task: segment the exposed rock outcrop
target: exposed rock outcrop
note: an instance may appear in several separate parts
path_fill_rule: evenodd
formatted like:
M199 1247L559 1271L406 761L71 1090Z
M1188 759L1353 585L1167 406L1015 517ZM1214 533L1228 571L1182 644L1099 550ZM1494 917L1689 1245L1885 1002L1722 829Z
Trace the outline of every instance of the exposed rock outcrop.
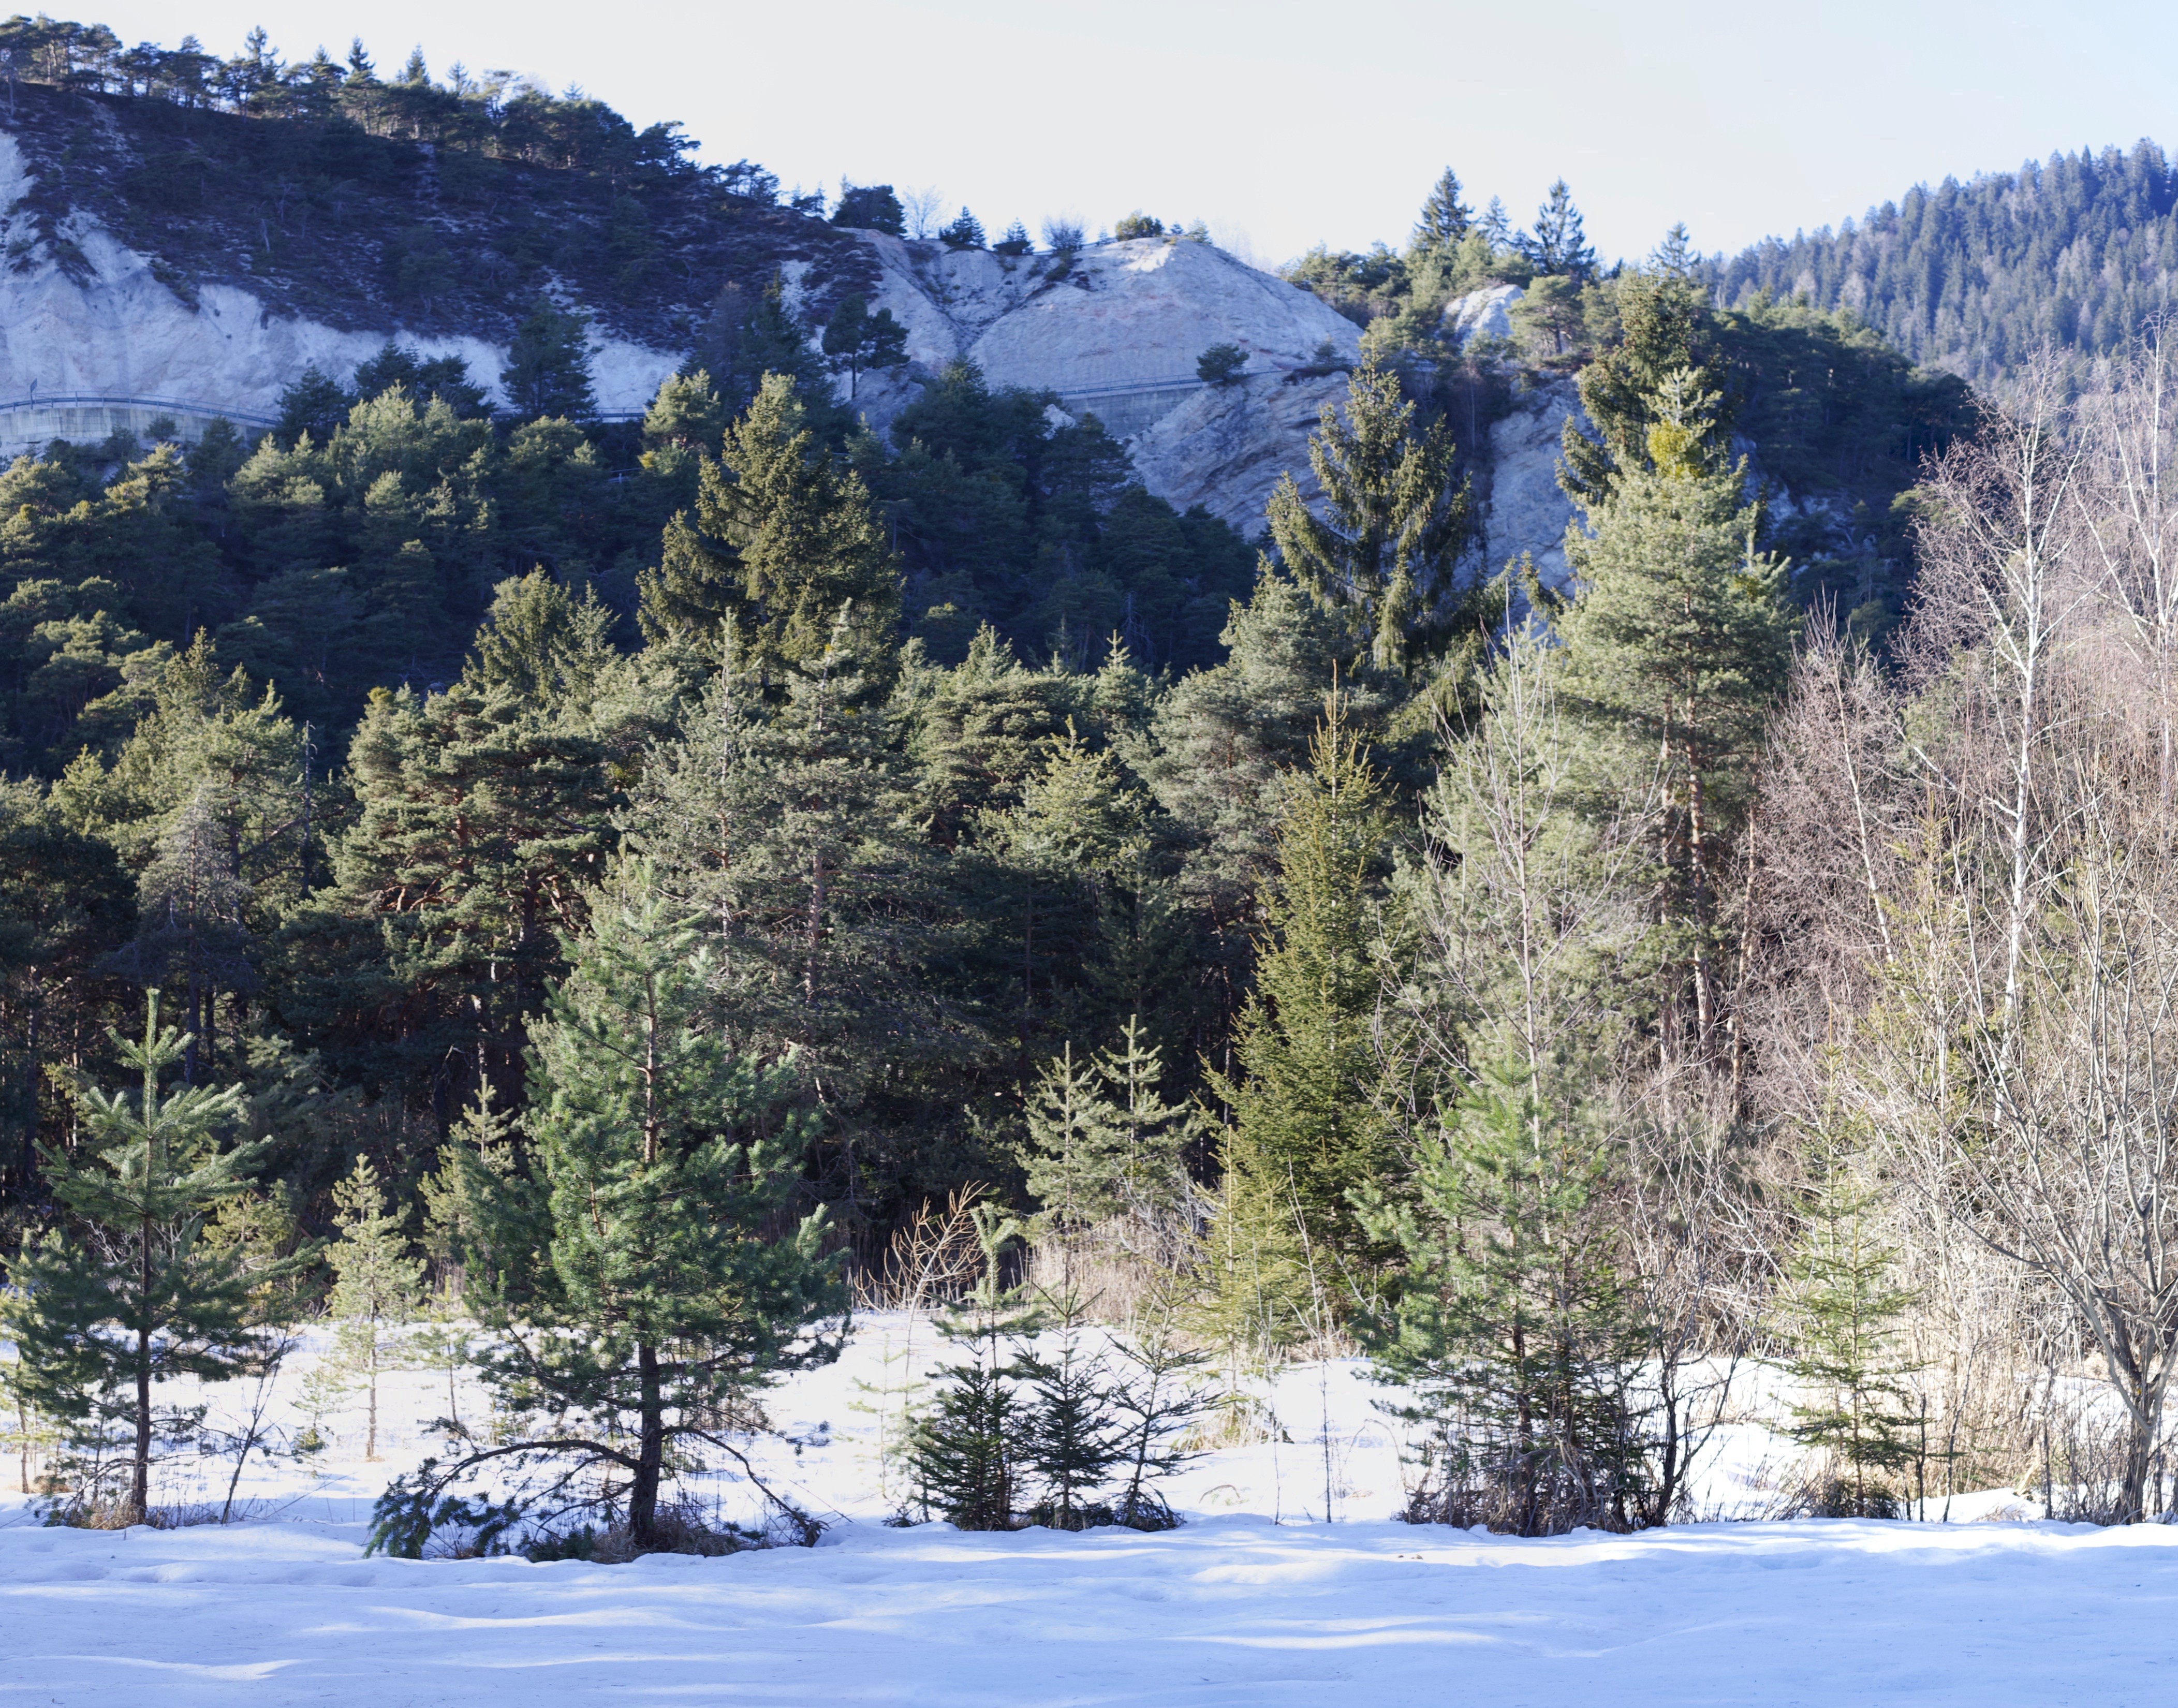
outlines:
M672 290L708 302L729 249L742 286L775 266L815 326L849 289L861 289L907 327L908 369L862 377L851 402L881 428L945 364L971 359L993 385L1054 391L1072 418L1092 413L1128 447L1147 487L1183 507L1198 503L1246 531L1260 526L1263 499L1286 468L1307 479L1306 436L1360 349L1358 329L1314 295L1200 243L1151 238L1093 245L1064 255L1008 256L833 227L777 209L719 216L720 230L687 234ZM430 356L458 355L475 380L495 391L511 327L506 304L444 293L419 325L380 286L392 261L345 227L338 263L268 229L263 242L207 243L131 199L131 162L147 154L127 103L99 105L110 156L82 172L55 164L66 101L57 94L25 107L44 128L0 134L0 215L14 265L0 276L0 455L36 448L54 436L95 437L172 412L187 438L216 413L260 426L276 414L281 393L311 366L342 379L391 336ZM596 399L607 415L640 412L684 353L628 328L693 327L687 306L591 298L606 281L558 276L564 298L595 313L593 348ZM496 214L440 212L430 159L421 156L380 214L402 244L443 227L447 243L497 243ZM1201 354L1215 344L1236 345L1249 359L1239 382L1212 389L1196 373ZM245 121L213 117L206 144L238 136ZM549 196L557 181L531 172L536 194ZM360 282L345 292L331 282L353 272ZM159 252L170 238L184 259Z
M198 287L193 308L159 278L153 260L125 246L91 217L78 212L63 227L80 265L66 269L50 255L28 254L25 266L0 271L0 456L37 447L53 430L43 410L5 408L63 396L156 399L260 419L276 413L279 394L309 365L342 377L395 334L429 355L459 354L478 381L493 388L506 359L505 346L469 335L412 336L397 325L381 331L342 331L310 320L274 315L255 294L238 287L208 283ZM601 408L641 410L680 358L622 340L594 333L594 373ZM0 214L9 244L29 236L18 210L31 186L22 154L14 138L0 133Z
M1318 492L1305 448L1325 402L1343 401L1348 380L1343 372L1322 376L1256 376L1229 387L1202 387L1127 443L1146 487L1183 510L1198 504L1250 535L1262 525L1266 501L1283 474L1290 469L1307 496Z
M1127 446L1146 488L1183 509L1197 503L1247 532L1261 524L1263 500L1285 468L1306 478L1305 441L1324 397L1343 392L1343 376L1306 374L1327 344L1340 363L1359 359L1358 329L1314 296L1203 244L1150 238L1096 245L1068 256L1009 257L862 233L880 266L873 306L887 308L908 329L909 374L862 384L854 402L879 426L889 421L919 388L914 370L932 373L956 359L975 361L991 384L1056 391L1070 416L1092 413ZM1225 342L1248 353L1247 378L1227 386L1206 387L1195 373L1201 353Z
M1570 581L1571 571L1562 546L1566 531L1579 513L1557 482L1563 423L1581 414L1578 391L1571 380L1552 379L1517 394L1512 412L1493 423L1489 431L1490 479L1482 517L1484 559L1493 572L1526 551L1546 582L1562 588Z
M1442 312L1443 326L1456 345L1463 348L1475 339L1510 340L1513 332L1508 310L1526 294L1521 286L1502 282L1472 292L1447 302Z

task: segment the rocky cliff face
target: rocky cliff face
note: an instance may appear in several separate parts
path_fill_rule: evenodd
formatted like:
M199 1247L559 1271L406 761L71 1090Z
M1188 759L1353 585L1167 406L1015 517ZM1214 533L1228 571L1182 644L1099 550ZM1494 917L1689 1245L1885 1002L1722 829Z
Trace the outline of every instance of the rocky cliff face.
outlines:
M544 289L591 311L597 397L608 414L638 413L681 359L704 306L728 281L747 288L780 271L813 325L849 290L862 290L908 328L909 367L861 379L851 404L881 428L945 364L973 360L993 385L1053 391L1072 418L1093 413L1125 444L1146 487L1184 509L1198 504L1247 534L1259 528L1268 492L1289 469L1311 490L1306 439L1360 353L1358 329L1316 297L1203 244L1152 238L1092 246L1068 255L1007 256L832 227L777 209L733 209L662 189L645 205L645 265L592 266L610 234L576 230L592 215L578 186L530 167L490 167L506 178L495 200L426 149L368 138L344 223L239 206L272 178L235 163L261 135L249 120L28 90L13 133L0 130L0 213L8 259L0 272L0 456L36 449L53 436L94 437L172 412L186 436L217 413L261 425L309 365L342 378L392 337L430 355L459 355L488 389L496 382L521 307ZM1493 487L1491 550L1515 540L1550 553L1546 441L1555 424L1523 416L1497 428L1507 462ZM1249 359L1240 379L1213 388L1197 379L1196 359L1213 344L1236 345ZM549 214L572 233L556 250L537 247L537 225ZM1477 305L1485 333L1504 317L1496 298ZM623 196L610 219L633 218Z
M652 223L679 236L678 266L633 287L621 272L586 277L571 256L526 282L486 288L477 279L508 274L506 215L451 205L428 158L391 154L364 231L263 232L215 235L136 194L143 172L174 157L170 140L130 130L150 109L41 92L25 101L18 134L0 131L0 205L9 260L0 274L0 456L35 449L52 436L100 436L118 424L141 427L156 409L57 403L57 399L148 400L173 408L185 435L216 413L260 425L307 366L343 377L392 336L430 355L459 355L487 388L496 381L522 291L545 287L593 312L596 397L606 413L638 413L681 359L703 306L730 278L747 287L779 268L814 323L849 289L862 289L909 328L910 368L861 380L852 403L882 428L933 374L957 359L977 362L993 385L1057 391L1070 414L1095 413L1130 449L1149 489L1185 507L1195 503L1250 532L1278 471L1305 471L1305 435L1335 380L1299 374L1328 345L1337 361L1359 357L1356 329L1313 296L1203 244L1152 239L1098 245L1068 256L1010 257L837 229L776 210L699 214L660 202ZM424 231L457 284L412 301L401 292ZM1248 377L1212 394L1196 376L1196 359L1219 342L1248 353ZM252 135L246 121L213 115L193 160Z
M1491 424L1489 435L1488 477L1481 516L1485 561L1493 572L1524 553L1530 554L1543 580L1562 588L1572 578L1563 545L1567 528L1577 521L1578 512L1557 481L1563 426L1568 419L1583 420L1577 389L1569 379L1554 378L1516 391L1512 411Z
M1264 500L1284 468L1307 479L1306 439L1326 397L1343 394L1343 376L1309 372L1327 347L1341 364L1360 359L1358 330L1316 297L1203 244L1150 238L1096 245L1070 256L1010 257L863 233L879 269L873 305L886 308L907 327L911 370L864 384L854 402L881 426L918 390L918 378L960 359L976 362L993 385L1056 391L1070 416L1093 413L1126 445L1147 490L1183 509L1199 504L1246 533L1260 526ZM1229 386L1207 387L1196 376L1196 360L1207 348L1229 342L1249 356L1245 377Z
M505 344L468 332L417 332L396 322L370 330L347 329L304 317L276 314L261 296L238 285L208 282L195 287L192 304L160 277L156 260L123 244L95 216L76 211L60 223L71 264L38 251L23 206L36 184L14 138L0 134L0 214L16 264L0 272L0 452L34 449L35 431L8 433L8 415L38 413L19 407L63 396L141 398L227 413L245 421L271 417L282 391L310 365L343 376L397 333L430 355L459 354L480 380L494 382L505 360ZM599 402L607 409L641 409L679 359L676 355L599 332L595 352Z

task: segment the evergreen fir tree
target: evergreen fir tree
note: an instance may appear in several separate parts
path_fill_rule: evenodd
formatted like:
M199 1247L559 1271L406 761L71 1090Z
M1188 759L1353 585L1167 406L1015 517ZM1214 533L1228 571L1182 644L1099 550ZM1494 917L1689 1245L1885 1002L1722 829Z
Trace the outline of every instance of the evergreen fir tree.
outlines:
M827 1112L824 1127L809 1132L834 1196L851 1205L892 1171L896 1139L878 1123L869 1101L889 1077L980 1054L981 1042L951 993L923 975L927 958L942 954L946 934L929 851L908 818L911 780L891 715L873 704L851 629L843 620L832 651L785 674L783 701L769 705L730 636L725 665L689 709L680 740L656 749L627 820L631 840L650 862L662 891L703 922L715 955L711 988L720 1021L739 1046L771 1056L789 1055L804 1095Z
M1050 1062L1032 1090L1026 1106L1029 1142L1027 1182L1029 1191L1044 1207L1045 1218L1063 1234L1103 1219L1122 1207L1119 1113L1103 1094L1099 1072L1091 1062L1075 1063L1070 1041Z
M668 528L661 567L641 577L641 624L647 640L691 649L715 660L731 616L749 660L770 681L787 665L815 663L832 643L836 624L851 623L865 669L887 675L900 605L899 572L859 476L839 468L817 442L791 378L769 374L747 414L727 428L720 461L703 461L696 518L676 517Z
M1188 837L1189 848L1181 884L1190 900L1229 929L1247 927L1251 896L1274 868L1276 836L1287 772L1305 766L1327 693L1339 682L1349 720L1358 729L1381 722L1389 699L1372 671L1349 676L1339 668L1344 642L1338 617L1305 597L1294 580L1266 562L1247 602L1235 602L1221 639L1229 651L1223 663L1182 679L1156 708L1143 770L1159 804Z
M1090 747L1070 718L1064 735L1050 741L1043 765L1023 781L1020 802L1009 812L981 814L975 851L991 858L990 873L1013 906L1017 936L1016 1017L1024 1043L1038 1033L1103 1031L1106 1018L1093 1010L1097 992L1096 958L1103 945L1103 906L1124 876L1136 876L1146 842L1144 797L1125 784L1111 750Z
M1181 1153L1190 1124L1190 1112L1166 1103L1160 1090L1164 1076L1161 1050L1150 1041L1138 1014L1129 1014L1118 1047L1100 1053L1096 1065L1108 1089L1113 1152L1119 1202L1137 1214L1174 1208L1186 1191L1187 1179Z
M21 1360L14 1386L36 1411L79 1432L121 1431L129 1483L118 1506L126 1523L141 1523L148 1509L150 1466L160 1426L154 1399L159 1384L180 1376L220 1382L246 1371L256 1349L250 1299L252 1278L237 1252L213 1249L202 1238L206 1219L223 1201L247 1191L258 1147L218 1149L222 1132L242 1118L241 1086L161 1087L181 1059L186 1040L159 1021L159 992L149 992L141 1042L109 1034L115 1052L142 1076L138 1091L107 1090L79 1078L73 1092L81 1136L74 1148L43 1150L45 1176L54 1199L84 1229L74 1238L57 1229L25 1240L12 1268L5 1320Z
M1825 1183L1810 1205L1807 1230L1790 1264L1790 1307L1797 1349L1790 1366L1807 1397L1792 1403L1789 1435L1828 1458L1833 1486L1820 1500L1832 1516L1889 1517L1898 1512L1899 1493L1892 1480L1914 1462L1913 1420L1904 1407L1909 1397L1893 1342L1897 1322L1912 1295L1891 1280L1897 1255L1880 1242L1871 1214L1875 1196L1841 1170Z
M1690 233L1683 222L1674 222L1650 257L1654 271L1671 280L1691 280L1696 276L1703 259L1692 243Z
M1714 1044L1719 1020L1718 881L1745 810L1768 711L1782 691L1797 620L1785 592L1784 565L1756 549L1760 508L1745 497L1745 466L1727 466L1717 442L1713 397L1684 369L1670 376L1650 405L1656 419L1647 433L1647 468L1622 471L1617 492L1591 512L1593 534L1569 529L1567 546L1580 582L1574 601L1559 619L1568 701L1624 741L1627 763L1645 767L1662 754L1672 808L1663 821L1664 911L1672 940L1666 952L1687 989L1694 1048L1705 1056Z
M1382 1369L1423 1399L1407 1415L1435 1424L1430 1493L1443 1521L1471 1523L1479 1518L1519 1535L1551 1534L1579 1525L1627 1530L1642 1509L1643 1445L1626 1393L1645 1350L1637 1301L1624 1285L1608 1219L1596 1213L1610 1185L1609 1148L1588 1109L1538 1101L1526 1061L1480 1063L1471 1084L1417 1154L1407 1208L1370 1218L1398 1245L1403 1273L1394 1314L1371 1334Z
M549 1486L564 1492L583 1475L608 1479L590 1497L621 1504L635 1547L655 1546L659 1492L674 1453L714 1437L720 1413L781 1368L834 1349L806 1331L840 1302L835 1265L819 1251L824 1213L791 1216L799 1136L785 1109L790 1076L731 1048L708 1021L710 958L689 928L654 896L648 873L629 867L600 903L533 1043L527 1180L509 1180L482 1157L463 1156L464 1191L481 1229L470 1272L479 1320L496 1335L480 1366L514 1416L510 1440L396 1481L379 1505L375 1541L397 1552L419 1547L449 1487L500 1459L549 1466Z
M1553 181L1530 232L1515 240L1519 251L1540 275L1565 275L1584 283L1591 279L1598 268L1595 253L1585 239L1582 216L1572 200L1568 185L1562 178Z
M503 581L495 590L492 605L478 630L463 674L466 682L487 696L495 689L507 691L533 713L551 717L588 711L620 660L611 638L618 616L596 598L594 586L586 586L579 600L542 570L534 570L521 579Z
M981 224L964 204L957 218L939 232L939 238L950 249L981 249L986 247L986 235Z
M408 1241L402 1231L409 1210L390 1211L375 1168L366 1157L333 1192L338 1235L325 1254L336 1276L327 1308L339 1325L336 1355L364 1384L367 1395L366 1459L377 1459L379 1377L383 1370L402 1366L401 1332L413 1317L419 1295L423 1264L408 1255Z
M508 364L500 377L501 387L521 420L529 421L549 417L585 421L595 413L587 319L541 300L517 328L510 344Z
M1114 1350L1122 1366L1108 1397L1125 1483L1113 1503L1117 1522L1140 1530L1172 1528L1177 1522L1153 1485L1196 1455L1182 1443L1190 1428L1209 1408L1198 1381L1212 1355L1194 1344L1181 1332L1180 1303L1175 1285L1162 1284L1125 1333L1114 1338Z
M1415 404L1403 398L1398 374L1371 360L1353 373L1343 412L1327 402L1308 449L1327 515L1318 517L1289 473L1273 492L1266 511L1269 530L1283 566L1323 606L1348 614L1364 654L1380 670L1407 669L1444 649L1467 615L1476 589L1459 586L1455 570L1469 537L1470 496L1467 483L1452 479L1455 448L1442 421L1416 436L1413 430Z
M1464 203L1462 186L1454 171L1447 166L1436 182L1424 205L1413 237L1416 248L1426 250L1448 250L1458 245L1473 227L1473 211Z
M1616 299L1622 334L1615 345L1584 366L1576 378L1588 426L1578 428L1570 416L1562 427L1561 483L1568 495L1591 512L1612 494L1623 470L1648 464L1647 435L1670 376L1684 370L1698 391L1719 393L1719 383L1710 362L1716 331L1704 289L1687 275L1661 268L1655 271L1629 273L1619 282ZM1711 403L1710 433L1728 435L1733 418L1724 397L1718 394Z
M992 1205L978 1204L970 1212L984 1262L983 1273L968 1295L939 1319L939 1331L966 1355L928 1372L941 1385L931 1410L917 1423L908 1449L909 1464L925 1512L934 1510L962 1530L990 1530L1010 1528L1017 1501L1022 1407L1015 1386L1020 1372L1007 1343L1026 1314L1016 1290L1001 1285L999 1271L1006 1248L1024 1236L1023 1224Z
M729 412L746 412L760 395L766 376L776 374L793 381L820 439L832 443L851 422L829 411L829 386L824 358L810 345L809 331L788 301L785 276L776 271L760 292L751 293L731 282L723 287L697 343L696 359L711 375Z
M1078 1530L1091 1523L1110 1522L1111 1508L1095 1499L1123 1459L1126 1445L1113 1410L1108 1360L1087 1344L1088 1313L1085 1299L1070 1284L1055 1289L1040 1289L1035 1301L1039 1343L1024 1352L1016 1366L1026 1402L1026 1425L1019 1459L1020 1472L1038 1497L1027 1508L1032 1519L1060 1530Z
M328 441L344 422L355 399L350 392L313 365L307 366L301 375L282 391L278 400L279 422L274 431L282 443L293 447L307 434L320 446Z
M1310 771L1294 779L1278 836L1278 870L1269 896L1256 989L1239 1021L1234 1075L1212 1075L1212 1084L1233 1112L1224 1151L1225 1170L1252 1213L1278 1224L1297 1221L1305 1243L1343 1262L1365 1261L1372 1249L1357 1219L1354 1194L1385 1179L1393 1163L1387 1131L1373 1105L1376 1072L1372 1029L1379 981L1372 950L1376 933L1372 886L1387 833L1381 783L1334 693L1312 746ZM1275 1246L1270 1229L1251 1234Z

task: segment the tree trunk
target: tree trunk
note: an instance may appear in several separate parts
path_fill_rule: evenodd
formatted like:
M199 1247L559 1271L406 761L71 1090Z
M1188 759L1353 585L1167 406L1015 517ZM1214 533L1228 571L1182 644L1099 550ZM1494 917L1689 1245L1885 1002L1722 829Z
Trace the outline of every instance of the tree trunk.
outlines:
M648 1547L656 1541L656 1511L663 1458L663 1410L657 1348L646 1341L637 1347L641 1387L639 1452L629 1496L629 1526L632 1540L638 1547Z
M131 1525L143 1522L148 1510L148 1471L152 1427L150 1335L148 1326L140 1324L137 1337L135 1433L129 1502L127 1516ZM143 1267L145 1296L149 1295L149 1260L147 1239Z
M1688 807L1690 899L1695 939L1693 966L1695 988L1697 1047L1705 1065L1711 1059L1715 1017L1709 936L1708 857L1705 782L1695 746L1690 738L1684 745Z

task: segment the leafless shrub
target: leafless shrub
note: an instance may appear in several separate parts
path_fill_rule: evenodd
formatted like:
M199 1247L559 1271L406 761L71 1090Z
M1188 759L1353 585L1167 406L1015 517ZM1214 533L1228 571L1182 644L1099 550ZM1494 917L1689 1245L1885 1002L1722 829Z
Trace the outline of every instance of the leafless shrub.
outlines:
M922 1311L958 1297L982 1273L983 1259L970 1213L987 1190L977 1183L955 1189L942 1207L926 1199L895 1232L878 1266L855 1276L854 1289L856 1307L864 1311Z

